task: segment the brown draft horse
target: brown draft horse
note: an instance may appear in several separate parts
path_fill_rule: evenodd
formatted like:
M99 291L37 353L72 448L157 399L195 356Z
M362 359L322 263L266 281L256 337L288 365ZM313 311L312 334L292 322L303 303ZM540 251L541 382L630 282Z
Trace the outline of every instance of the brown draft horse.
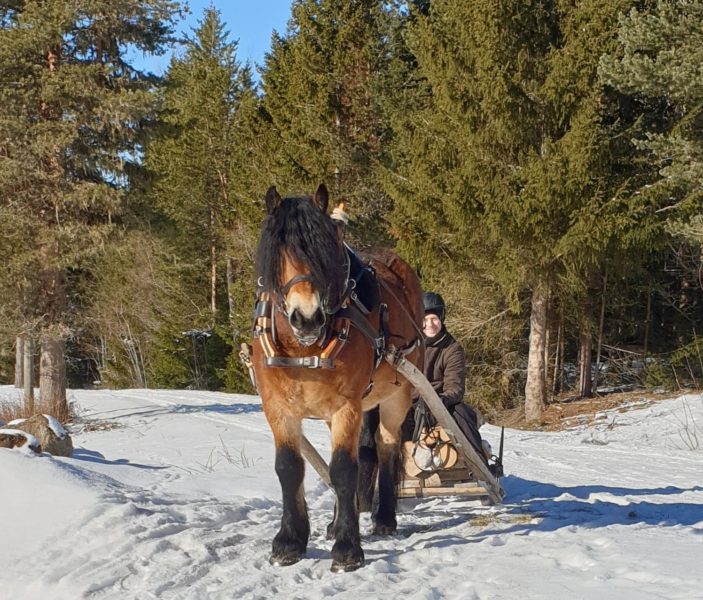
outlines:
M411 402L411 385L382 358L386 352L401 353L416 365L422 360L421 324L423 315L422 292L417 275L402 259L387 251L366 253L362 262L343 242L342 229L327 215L328 193L322 184L312 197L282 199L273 186L264 197L268 215L263 224L257 255L259 293L255 318L253 360L255 378L276 446L275 469L282 487L283 513L280 529L273 541L270 563L289 566L304 557L310 531L303 486L304 461L301 455L302 418L325 419L331 431L332 453L329 468L331 482L337 497L334 519L328 528L328 536L334 537L332 571L351 571L363 565L364 555L360 543L359 510L370 510L377 475L377 495L373 513L374 534L390 534L396 530L396 498L400 428ZM378 406L372 458L370 443L359 444L362 414Z

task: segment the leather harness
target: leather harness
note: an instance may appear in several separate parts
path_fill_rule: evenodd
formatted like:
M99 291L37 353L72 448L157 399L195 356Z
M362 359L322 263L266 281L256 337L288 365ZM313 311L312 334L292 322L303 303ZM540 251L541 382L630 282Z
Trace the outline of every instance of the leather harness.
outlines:
M272 293L259 288L255 310L253 336L259 339L264 353L264 366L269 367L286 367L334 369L334 362L344 348L352 326L360 332L370 343L375 350L374 373L385 353L388 335L387 326L387 304L378 303L380 314L380 331L369 322L368 317L377 307L367 307L357 295L357 286L364 275L370 276L375 286L380 284L373 267L360 260L345 243L347 270L345 289L337 305L331 309L324 308L330 318L332 325L327 327L326 332L316 344L322 349L318 354L310 356L285 356L280 354L276 330L274 309L286 315L286 311L282 301L275 302ZM310 275L296 275L282 287L278 294L283 299L295 284L311 280ZM352 262L357 266L356 272L352 274L351 269Z

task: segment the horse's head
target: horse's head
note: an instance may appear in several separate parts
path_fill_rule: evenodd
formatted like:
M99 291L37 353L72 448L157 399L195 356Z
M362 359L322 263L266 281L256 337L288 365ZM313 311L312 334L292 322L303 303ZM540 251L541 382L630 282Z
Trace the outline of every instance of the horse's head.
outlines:
M265 197L268 215L264 223L257 253L257 269L260 286L273 297L279 310L286 315L294 336L300 345L309 346L316 342L325 332L329 314L335 312L345 291L348 272L343 244L337 228L331 218L327 215L328 193L324 185L320 185L312 197L282 199L274 187L269 188Z

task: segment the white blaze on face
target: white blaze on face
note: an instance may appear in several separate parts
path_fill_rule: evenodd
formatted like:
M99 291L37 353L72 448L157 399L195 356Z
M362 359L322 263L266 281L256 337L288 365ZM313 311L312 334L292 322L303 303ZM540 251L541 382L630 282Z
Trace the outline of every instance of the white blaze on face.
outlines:
M286 311L290 316L296 309L304 319L311 319L319 308L321 303L320 295L309 281L301 281L291 287L285 299ZM291 281L294 277L307 274L306 271L289 256L285 256L282 272L283 280L285 282Z
M312 289L310 282L302 282L292 287L286 298L286 303L287 311L290 316L296 308L305 319L310 319L313 317L320 306L320 300L319 293Z

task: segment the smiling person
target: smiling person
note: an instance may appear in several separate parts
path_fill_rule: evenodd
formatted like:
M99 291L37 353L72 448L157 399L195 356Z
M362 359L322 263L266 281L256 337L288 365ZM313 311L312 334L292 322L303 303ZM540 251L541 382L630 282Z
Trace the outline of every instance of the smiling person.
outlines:
M465 390L465 378L467 369L464 349L447 330L444 324L446 313L446 306L441 295L434 292L424 292L423 299L425 314L423 324L423 331L426 346L424 371L426 376L450 413L453 413L455 407L462 402Z
M457 340L448 332L444 323L446 315L446 305L441 295L434 292L424 292L423 299L425 314L423 324L423 332L425 340L425 355L424 374L464 434L482 458L487 459L491 455L483 447L481 437L478 430L479 425L477 412L463 401L465 390L465 379L467 368L464 350ZM418 433L416 424L421 421L420 414L432 422L434 421L422 401L414 396L415 410L410 411L403 427L403 439L414 439Z

